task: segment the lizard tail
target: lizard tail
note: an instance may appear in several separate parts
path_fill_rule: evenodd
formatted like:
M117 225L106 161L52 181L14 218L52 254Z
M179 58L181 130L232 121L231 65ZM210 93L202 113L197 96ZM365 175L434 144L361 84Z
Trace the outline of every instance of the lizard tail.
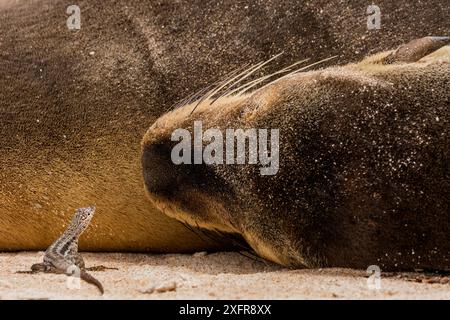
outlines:
M81 271L80 277L85 281L96 286L98 288L102 295L104 294L104 289L101 283L95 278L91 275L84 271Z

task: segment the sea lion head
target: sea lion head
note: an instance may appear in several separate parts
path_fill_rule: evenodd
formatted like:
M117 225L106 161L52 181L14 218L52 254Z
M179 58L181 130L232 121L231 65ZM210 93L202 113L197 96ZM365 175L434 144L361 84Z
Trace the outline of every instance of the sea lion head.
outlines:
M142 144L142 163L146 190L153 203L165 213L192 226L241 234L250 245L260 256L284 265L320 265L324 259L316 253L322 236L316 232L326 221L328 214L302 225L301 220L307 220L308 210L320 210L311 206L310 200L314 198L319 202L328 200L330 185L321 190L319 184L324 183L323 178L313 182L315 176L323 176L324 163L314 163L326 147L326 143L321 146L316 135L314 122L320 122L320 110L339 93L332 86L344 87L357 84L349 71L332 69L324 73L320 71L290 74L250 93L203 98L178 108L160 117L147 131ZM203 155L212 139L208 134L211 130L221 133L218 140L222 143L220 164L205 163L204 159L195 163L195 138L199 128L201 123ZM177 134L181 128L190 139L189 163L176 164L172 156L178 144ZM228 130L234 130L233 148L234 164L226 160L229 151ZM261 161L260 152L264 147L273 159L273 165ZM245 138L245 148L238 150L238 135ZM297 240L295 234L303 234L307 245ZM301 246L315 249L302 253ZM360 77L369 86L373 80ZM244 161L238 164L238 156L244 157ZM319 162L329 162L329 157ZM271 167L273 172L265 173ZM256 161L250 161L256 155Z
M149 128L142 142L142 164L146 190L153 203L167 214L192 226L240 234L260 256L286 266L339 266L365 268L374 263L386 269L424 267L445 268L449 263L448 231L450 227L442 186L446 168L448 137L442 130L440 121L448 116L448 90L443 83L449 79L450 52L447 47L412 62L405 58L405 49L397 56L395 51L382 53L356 64L302 73L289 74L252 92L205 97L176 109L162 116ZM257 131L257 162L249 161L253 154L249 138L243 164L226 163L227 130ZM200 123L203 134L203 155L213 140L222 142L223 163L194 162L195 136ZM190 137L190 163L179 164L173 156L183 134ZM278 156L278 162L272 174L263 174L268 164L261 162L259 151L265 145L271 156ZM263 140L259 141L261 130L267 130ZM239 154L235 143L233 154Z

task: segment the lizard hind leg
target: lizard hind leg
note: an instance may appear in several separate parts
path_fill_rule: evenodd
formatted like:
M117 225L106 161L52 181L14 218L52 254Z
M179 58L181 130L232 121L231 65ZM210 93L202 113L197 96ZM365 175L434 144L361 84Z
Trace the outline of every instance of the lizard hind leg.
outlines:
M78 252L75 254L74 263L79 269L80 267L80 270L85 270L85 263L83 257Z

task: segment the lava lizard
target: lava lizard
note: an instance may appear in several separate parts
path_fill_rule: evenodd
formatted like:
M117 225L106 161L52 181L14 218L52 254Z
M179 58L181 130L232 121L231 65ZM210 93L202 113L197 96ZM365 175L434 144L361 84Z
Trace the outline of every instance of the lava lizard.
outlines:
M95 278L91 275L87 273L84 261L82 257L78 252L78 239L88 226L92 218L95 211L95 206L90 207L77 209L75 214L70 224L60 238L59 238L47 249L42 263L35 264L31 266L32 273L42 272L49 273L66 274L70 276L74 275L74 265L80 270L79 275L81 279L96 286L103 295L104 291L102 284Z

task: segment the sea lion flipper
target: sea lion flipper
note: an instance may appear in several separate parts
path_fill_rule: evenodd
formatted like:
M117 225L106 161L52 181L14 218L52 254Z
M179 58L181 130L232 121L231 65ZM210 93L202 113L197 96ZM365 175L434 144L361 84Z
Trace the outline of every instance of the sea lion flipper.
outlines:
M383 64L404 63L410 63L415 62L446 45L450 44L450 37L446 36L436 36L432 37L430 36L413 40L410 42L401 46L396 50L387 56L382 62Z

